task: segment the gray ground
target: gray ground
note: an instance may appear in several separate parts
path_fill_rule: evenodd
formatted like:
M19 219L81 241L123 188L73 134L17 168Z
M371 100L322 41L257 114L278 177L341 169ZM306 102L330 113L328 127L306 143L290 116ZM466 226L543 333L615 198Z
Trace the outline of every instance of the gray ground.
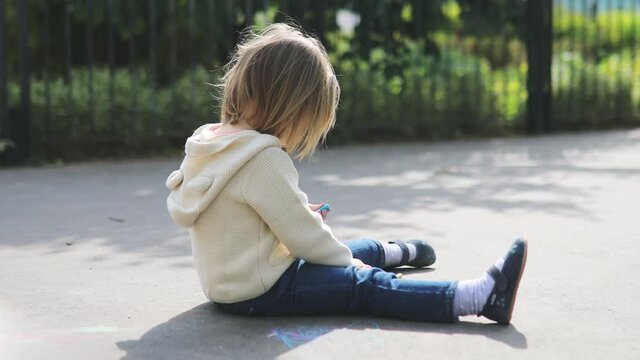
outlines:
M133 162L0 170L0 359L301 359L333 359L582 358L638 358L640 333L639 270L640 242L640 130L520 139L338 148L320 152L311 162L299 164L301 186L314 202L330 202L334 210L327 220L339 238L375 237L384 240L421 237L430 240L440 255L433 271L403 271L407 277L425 279L456 279L477 276L505 251L514 237L523 234L530 238L529 259L511 326L500 327L474 317L463 318L459 325L433 324L355 317L249 318L228 316L209 304L200 289L191 261L188 234L172 225L165 209L165 177L179 165L179 160Z

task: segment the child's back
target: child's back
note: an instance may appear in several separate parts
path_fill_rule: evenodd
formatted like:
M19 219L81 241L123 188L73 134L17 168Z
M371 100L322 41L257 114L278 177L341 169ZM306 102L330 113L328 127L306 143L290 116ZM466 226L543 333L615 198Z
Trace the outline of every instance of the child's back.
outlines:
M167 186L173 190L167 200L168 209L175 222L190 229L194 259L204 293L213 301L227 303L245 300L262 294L270 288L299 255L329 265L351 265L351 254L348 248L335 239L319 214L311 212L308 208L306 195L297 188L298 175L290 158L282 149L278 138L251 130L245 130L230 134L205 137L206 131L220 126L208 124L201 127L187 141L185 148L186 156L180 170L174 171L167 181Z

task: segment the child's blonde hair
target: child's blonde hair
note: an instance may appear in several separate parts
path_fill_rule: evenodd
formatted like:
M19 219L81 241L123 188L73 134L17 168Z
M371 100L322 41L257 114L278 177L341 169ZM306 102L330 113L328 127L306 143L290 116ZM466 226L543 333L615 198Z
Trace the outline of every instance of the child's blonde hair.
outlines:
M279 138L287 151L300 159L311 155L320 141L324 141L328 132L335 125L335 114L340 93L340 89L333 69L329 61L326 51L320 41L305 34L300 30L290 25L280 23L268 25L261 33L250 32L238 46L227 67L227 71L222 80L223 95L221 111L221 123L234 124L243 120L256 131L273 135Z

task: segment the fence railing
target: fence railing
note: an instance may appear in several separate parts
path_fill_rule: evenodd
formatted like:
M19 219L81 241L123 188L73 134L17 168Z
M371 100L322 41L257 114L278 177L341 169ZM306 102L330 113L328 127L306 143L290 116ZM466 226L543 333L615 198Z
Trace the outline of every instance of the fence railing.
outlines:
M463 136L637 125L640 121L640 42L640 0L552 0L517 2L483 2L471 0L335 0L330 2L305 0L139 0L0 0L0 154L4 162L18 163L30 158L47 160L110 156L160 151L181 146L185 137L200 123L217 120L217 95L209 84L216 83L240 32L247 26L292 19L322 39L339 76L342 94L334 140L436 139Z
M553 121L561 128L597 127L606 128L615 125L637 125L640 114L640 59L637 54L640 49L640 0L590 1L566 0L554 9L553 74Z

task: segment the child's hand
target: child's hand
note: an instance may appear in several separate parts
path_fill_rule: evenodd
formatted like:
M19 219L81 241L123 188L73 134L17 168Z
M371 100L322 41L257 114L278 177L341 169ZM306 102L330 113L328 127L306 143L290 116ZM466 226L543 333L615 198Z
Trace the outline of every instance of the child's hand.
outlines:
M319 211L323 219L324 220L330 210L330 208L323 203L324 204L308 204L309 208L314 212ZM326 209L321 209L324 207Z
M358 268L362 269L366 269L371 268L371 266L364 263L361 260L354 258L352 260L352 265Z

